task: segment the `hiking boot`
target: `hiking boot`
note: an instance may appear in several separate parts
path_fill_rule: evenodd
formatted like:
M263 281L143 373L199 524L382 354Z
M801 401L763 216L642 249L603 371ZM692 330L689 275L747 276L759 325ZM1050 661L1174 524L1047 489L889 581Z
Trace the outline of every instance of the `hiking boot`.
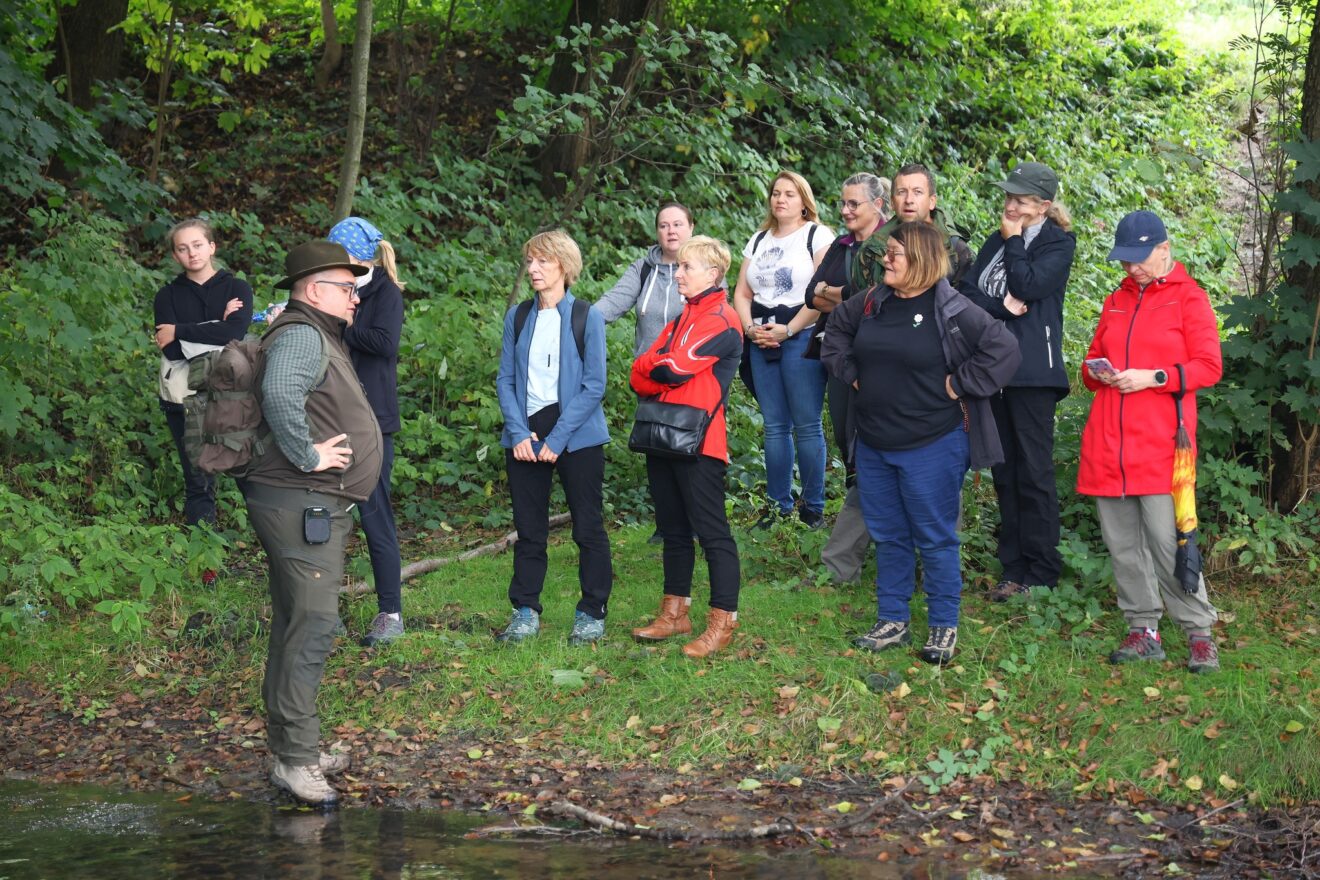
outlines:
M647 542L650 545L663 545L664 539L657 529L648 539Z
M591 644L601 639L604 634L604 620L594 618L580 611L576 611L573 628L569 637L569 644L576 646Z
M1144 629L1134 629L1129 631L1127 636L1117 649L1109 655L1109 663L1116 664L1143 660L1152 661L1162 661L1166 656L1158 636L1153 637Z
M1192 673L1205 673L1218 671L1220 667L1216 643L1209 637L1194 636L1189 638L1190 657L1188 663L1188 670Z
M706 630L694 640L683 646L682 651L689 658L700 659L723 650L729 643L733 633L738 627L736 613L715 608L711 608L708 613Z
M401 615L382 612L376 615L367 634L361 639L360 644L364 647L372 647L377 645L386 644L399 638L405 633Z
M662 598L660 611L656 619L645 627L635 629L631 632L635 639L642 641L659 641L678 634L689 634L692 629L689 614L691 599L687 597L665 594Z
M287 765L276 758L269 777L274 785L287 791L303 803L314 806L334 806L338 802L339 794L326 780L324 775L318 765L296 766Z
M539 633L539 614L531 608L522 607L514 610L510 623L503 631L495 636L496 640L502 642L519 642L535 636Z
M319 769L324 776L338 775L348 769L351 764L350 756L346 752L338 751L320 752L318 764Z
M816 530L822 528L825 523L824 513L820 511L813 511L804 507L799 507L797 512L800 520L809 530Z
M951 661L954 657L957 640L958 627L949 627L933 626L929 628L927 642L919 653L920 658L928 663L943 665Z
M878 620L869 632L853 640L854 645L869 651L878 652L896 646L909 644L911 640L909 625L905 622L885 620Z
M989 592L989 598L994 602L1001 603L1007 601L1016 595L1024 594L1030 591L1029 586L1011 580L1003 579L996 584Z

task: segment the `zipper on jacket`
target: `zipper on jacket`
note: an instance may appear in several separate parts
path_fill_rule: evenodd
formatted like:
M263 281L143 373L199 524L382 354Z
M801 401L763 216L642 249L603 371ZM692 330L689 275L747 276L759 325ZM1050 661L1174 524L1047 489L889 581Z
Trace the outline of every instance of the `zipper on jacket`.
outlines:
M1045 328L1045 334L1047 345L1048 365L1050 369L1054 368L1051 335L1051 327L1047 324Z
M1120 394L1119 421L1119 466L1121 485L1121 497L1126 497L1126 476L1123 459L1124 447L1124 435L1123 422L1124 406L1126 395ZM1131 315L1127 335L1125 339L1125 353L1124 364L1130 364L1130 342L1137 316L1144 297L1145 286L1139 290L1138 298Z

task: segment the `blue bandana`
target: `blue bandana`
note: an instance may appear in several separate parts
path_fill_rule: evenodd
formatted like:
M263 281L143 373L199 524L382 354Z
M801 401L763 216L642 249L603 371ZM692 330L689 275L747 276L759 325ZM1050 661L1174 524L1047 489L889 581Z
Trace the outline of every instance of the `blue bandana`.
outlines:
M368 221L357 217L349 217L335 225L327 236L327 240L342 245L353 258L364 261L373 259L377 249L377 243L383 239L382 233Z

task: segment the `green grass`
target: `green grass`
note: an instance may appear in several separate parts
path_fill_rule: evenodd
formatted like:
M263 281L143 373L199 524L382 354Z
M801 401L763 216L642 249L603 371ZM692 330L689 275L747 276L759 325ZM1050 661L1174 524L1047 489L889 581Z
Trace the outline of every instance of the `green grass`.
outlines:
M442 568L405 589L409 636L385 651L366 651L345 642L333 657L321 698L325 725L400 728L492 741L528 737L548 750L609 765L646 761L669 767L754 762L764 775L809 775L831 767L862 776L892 773L927 775L943 749L948 778L980 771L1051 789L1124 793L1133 787L1171 799L1248 796L1265 804L1320 797L1320 689L1312 666L1320 644L1320 616L1312 588L1252 584L1214 597L1231 619L1218 630L1224 669L1217 675L1189 676L1183 636L1166 629L1167 663L1109 667L1104 658L1124 632L1108 589L1079 594L1070 587L1034 601L992 605L975 585L966 589L957 663L943 670L923 665L909 650L873 655L851 649L849 637L868 628L875 611L870 586L800 586L825 535L781 528L759 539L740 532L745 575L738 633L730 650L713 661L689 662L677 640L652 647L633 643L628 630L650 619L660 598L660 549L646 544L649 528L634 527L614 533L616 580L605 641L593 649L567 645L577 591L575 549L564 533L552 548L540 637L519 646L497 646L490 635L507 621L508 554ZM247 710L258 712L263 637L245 645L204 649L169 635L193 609L239 612L239 632L255 632L264 589L223 578L218 592L192 594L159 612L142 643L112 637L103 617L87 615L31 628L0 643L0 658L13 676L34 678L76 702L146 685L135 665L145 665L153 688L237 687ZM362 632L375 610L374 595L345 599L344 616L352 632ZM879 696L864 685L872 672L894 672L905 686ZM698 561L693 618L699 627L705 616L705 570ZM556 669L581 673L581 687L554 685ZM925 638L924 607L914 601L915 641Z

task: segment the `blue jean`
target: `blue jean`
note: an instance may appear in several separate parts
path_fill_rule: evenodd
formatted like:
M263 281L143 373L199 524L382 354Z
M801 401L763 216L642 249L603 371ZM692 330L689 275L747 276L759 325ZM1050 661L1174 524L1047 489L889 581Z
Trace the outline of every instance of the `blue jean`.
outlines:
M909 604L915 588L915 550L921 552L930 626L957 627L961 595L960 544L957 528L961 489L969 464L969 436L959 427L921 448L898 451L878 451L857 438L855 454L857 478L864 520L876 546L877 568L876 591L879 620L909 621Z
M822 420L826 375L821 361L803 358L809 342L810 332L800 332L780 345L781 359L768 362L762 348L751 346L751 364L758 402L763 416L765 432L765 463L768 494L781 513L791 513L793 506L792 490L795 446L798 472L801 482L803 508L816 513L823 513L826 452Z

